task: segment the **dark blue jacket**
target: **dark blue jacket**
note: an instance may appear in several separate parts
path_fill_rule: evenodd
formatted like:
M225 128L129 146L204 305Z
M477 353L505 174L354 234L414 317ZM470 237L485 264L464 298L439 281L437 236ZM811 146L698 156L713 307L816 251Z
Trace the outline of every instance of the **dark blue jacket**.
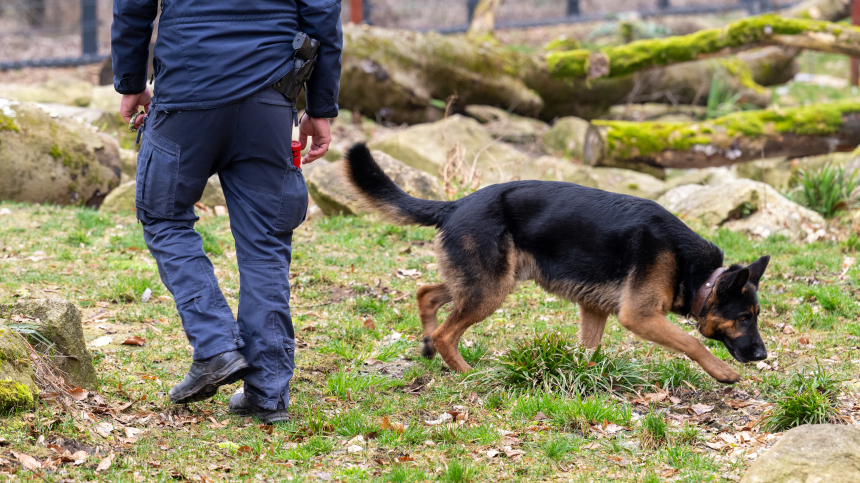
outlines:
M338 112L337 101L341 70L342 32L340 20L341 6L338 0L162 0L162 11L159 22L153 62L155 81L154 103L157 110L190 110L216 108L241 100L272 84L291 69L292 40L299 30L321 43L316 67L307 85L307 113L313 117L336 117ZM146 83L149 45L156 16L158 0L114 0L111 46L115 88L121 94L135 94L143 91Z

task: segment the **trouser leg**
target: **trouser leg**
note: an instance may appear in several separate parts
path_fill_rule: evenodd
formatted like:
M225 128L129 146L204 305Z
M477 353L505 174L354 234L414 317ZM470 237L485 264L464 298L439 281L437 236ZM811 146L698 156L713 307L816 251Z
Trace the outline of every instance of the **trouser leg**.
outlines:
M194 205L200 198L207 181L223 150L223 134L231 129L231 123L225 122L226 108L213 110L178 113L154 112L147 121L138 158L136 199L137 215L143 225L145 241L157 263L161 279L173 296L189 342L194 349L194 360L200 360L239 348L243 345L238 325L218 285L213 266L203 250L201 236L192 228L198 219L194 213Z
M241 351L253 369L245 376L245 395L256 405L269 410L286 408L289 403L289 384L294 368L295 340L289 305L289 270L291 259L292 231L303 221L307 206L307 189L301 171L292 166L290 160L290 134L292 109L276 91L269 89L243 102L238 119L237 143L231 161L219 172L230 215L231 227L235 240L240 276L240 289L238 322L245 345Z

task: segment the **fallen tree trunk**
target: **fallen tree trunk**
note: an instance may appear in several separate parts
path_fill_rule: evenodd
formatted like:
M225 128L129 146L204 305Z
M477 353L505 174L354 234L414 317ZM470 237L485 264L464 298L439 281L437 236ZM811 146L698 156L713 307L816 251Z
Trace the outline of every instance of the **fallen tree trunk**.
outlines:
M824 154L840 151L851 151L860 144L860 101L841 101L796 108L779 110L775 109L740 112L708 121L693 123L679 123L607 121L594 121L605 143L601 159L593 162L597 165L609 166L637 163L663 168L698 168L722 166L758 159L785 156L799 157Z
M856 56L860 56L860 28L823 21L785 18L771 14L736 20L722 29L708 29L684 36L641 40L618 46L605 47L595 52L582 49L569 51L551 52L547 55L548 66L553 75L564 78L585 78L622 77L646 69L697 60L707 57L729 55L740 51L772 45Z

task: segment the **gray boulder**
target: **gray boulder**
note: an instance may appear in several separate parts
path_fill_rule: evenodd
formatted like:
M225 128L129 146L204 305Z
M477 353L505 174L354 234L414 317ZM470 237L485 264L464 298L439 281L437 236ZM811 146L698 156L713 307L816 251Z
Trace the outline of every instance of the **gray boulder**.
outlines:
M369 147L387 154L407 165L438 177L442 171L451 150L458 146L463 150L465 163L470 166L477 160L476 168L482 173L483 183L490 184L511 180L511 169L525 160L526 156L511 146L494 139L484 127L475 120L459 115L453 115L441 121L416 125L395 133L381 140L370 143Z
M716 186L738 179L737 175L732 169L725 167L709 167L711 168L682 170L666 170L666 188L670 189L678 186L694 184Z
M93 92L93 85L83 80L71 78L56 78L39 85L19 84L0 84L0 97L26 102L51 103L85 107L91 103Z
M793 240L802 240L818 229L824 226L824 220L820 214L805 208L787 199L768 184L744 179L740 179L717 186L685 185L674 188L666 193L657 200L663 206L683 219L696 219L709 226L722 226L734 231L742 231L766 238L772 234L779 234L787 236Z
M62 118L49 107L37 104L16 102L0 99L0 195L0 200L67 205L99 206L108 192L119 184L121 176L121 164L118 144L113 138L97 131L94 127L75 120Z
M506 111L495 107L482 105L472 105L465 108L466 114L482 123L489 133L494 137L510 143L526 145L538 142L549 129L549 125L539 120L514 114L510 114Z
M113 190L108 194L100 208L100 211L113 213L132 212L135 210L135 203L136 181L133 179L124 183ZM226 206L226 200L218 176L214 175L208 180L202 196L199 202L205 206L212 208L216 206Z
M309 192L313 200L325 215L354 214L369 212L358 200L347 183L343 174L343 162L320 164L305 174ZM408 194L419 198L437 200L445 199L445 193L438 179L422 171L415 169L380 151L373 151L373 157L387 175ZM316 165L322 160L317 160L312 165Z
M855 483L860 481L860 430L849 425L818 424L799 426L788 431L776 444L753 463L742 478L740 483Z
M91 355L86 347L82 328L80 310L72 303L59 299L33 299L22 300L9 307L0 307L0 316L10 319L13 314L27 317L28 322L37 326L36 330L41 337L28 336L30 344L39 351L51 355L54 363L63 373L66 380L70 385L91 389L97 389L97 378ZM45 345L43 338L51 343L50 347Z
M592 168L591 172L597 181L597 187L603 190L618 193L630 195L648 199L655 199L666 191L665 183L661 180L648 174L626 169L597 167L599 168Z
M30 409L34 406L35 396L39 393L34 378L34 372L24 340L8 327L0 325L0 415L12 410L20 410Z

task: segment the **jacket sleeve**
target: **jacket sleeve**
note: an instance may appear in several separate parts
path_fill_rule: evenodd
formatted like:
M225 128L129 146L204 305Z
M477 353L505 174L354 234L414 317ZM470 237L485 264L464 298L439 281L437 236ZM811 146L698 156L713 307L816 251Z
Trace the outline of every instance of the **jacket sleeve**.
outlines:
M153 23L157 15L157 0L113 0L113 21L111 27L111 51L115 90L122 94L137 94L143 92L146 86L149 46L153 30Z
M306 85L306 111L309 116L317 118L329 118L338 116L338 100L342 62L342 30L340 18L341 10L340 0L299 0L299 28L310 37L320 42L317 61L312 74Z

